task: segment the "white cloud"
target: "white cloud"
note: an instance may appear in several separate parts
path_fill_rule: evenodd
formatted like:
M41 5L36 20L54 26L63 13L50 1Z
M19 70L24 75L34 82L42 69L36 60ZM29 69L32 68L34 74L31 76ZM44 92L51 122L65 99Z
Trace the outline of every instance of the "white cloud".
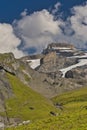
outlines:
M79 39L83 40L83 42L87 42L87 4L86 5L80 6L78 6L74 7L72 11L74 15L70 18L71 23L71 27L75 32L75 36Z
M67 17L67 20L63 21L60 17L59 14L56 20L55 19L55 12L56 14L58 10L59 12L59 7L62 5L59 3L57 3L54 8L52 13L50 13L45 9L41 11L34 12L34 13L30 15L26 15L26 11L23 12L25 12L22 18L19 20L14 21L13 26L14 24L14 29L17 35L21 38L23 43L23 47L21 47L23 51L29 48L35 47L36 48L38 53L42 51L42 50L48 43L55 42L66 42L71 43L78 47L82 48L86 48L85 43L87 43L87 7L87 3L83 4L85 5L77 6L73 7L71 11L72 15Z
M60 28L59 26L63 24L61 20L56 21L54 20L54 16L48 12L48 11L44 9L44 10L36 12L35 12L32 14L22 18L21 20L14 22L16 25L15 29L17 33L18 31L20 36L21 34L21 37L24 42L25 43L24 48L25 49L29 47L35 47L37 48L37 52L40 52L42 48L46 46L47 44L52 42L55 41L55 38L57 35L62 33Z
M28 10L26 9L24 9L24 10L21 14L22 17L26 16L28 14Z
M71 10L72 15L67 17L67 19L65 22L64 20L62 25L63 33L57 36L57 40L55 41L59 41L64 42L64 41L75 45L76 47L81 48L85 48L86 50L87 46L87 3L85 3L82 5L73 7Z
M62 3L58 2L54 5L54 9L52 9L52 13L53 15L58 12L61 6L61 4Z
M4 24L6 23L1 24L0 22L0 53L13 52L16 58L18 58L24 55L22 51L20 51L17 47L19 46L21 42L19 38L18 38L14 35L12 26L9 24Z

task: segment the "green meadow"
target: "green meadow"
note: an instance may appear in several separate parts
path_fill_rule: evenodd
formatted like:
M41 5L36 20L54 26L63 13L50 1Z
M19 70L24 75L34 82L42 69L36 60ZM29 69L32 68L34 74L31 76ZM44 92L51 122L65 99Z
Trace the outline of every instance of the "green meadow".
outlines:
M23 121L24 120L29 120L33 121L38 119L42 119L48 117L49 117L50 113L50 111L56 111L56 110L53 105L51 101L47 99L38 93L34 91L26 85L21 82L17 77L10 74L7 74L7 77L10 83L13 94L13 96L7 100L6 101L6 110L7 116L13 118L11 117L19 118Z
M39 111L36 112L37 118L37 120L31 122L30 124L26 125L18 126L14 128L15 127L8 128L5 130L87 130L87 89L85 86L84 88L80 88L80 89L69 92L64 93L51 99L51 100L53 103L55 108L59 110L57 111L56 109L57 115L55 116L52 115L48 117L46 115L46 117L42 119L38 118L39 116L40 118ZM45 105L45 107L47 110L48 111L41 110L42 116L43 114L47 115L47 112L52 108L48 106L47 109ZM57 108L56 108L55 104L60 104L62 108L63 109ZM20 113L24 115L23 119L25 116L25 114L23 110L22 112L24 113ZM31 115L31 111L27 117L28 120L28 116L30 116ZM11 101L8 101L8 102L10 106ZM36 116L32 114L33 118ZM37 107L39 107L38 105L37 103ZM14 116L14 112L12 112L13 114ZM41 103L43 101L42 99ZM45 102L47 102L46 99ZM10 111L9 114L10 116ZM10 78L12 78L11 76ZM15 91L17 91L16 89ZM28 112L27 110L26 112ZM15 109L15 106L14 107Z

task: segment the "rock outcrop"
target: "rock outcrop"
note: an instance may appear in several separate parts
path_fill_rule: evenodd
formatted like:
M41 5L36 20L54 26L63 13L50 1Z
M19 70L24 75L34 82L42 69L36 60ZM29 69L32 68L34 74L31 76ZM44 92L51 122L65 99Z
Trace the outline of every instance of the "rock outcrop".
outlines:
M80 67L79 67L73 70L74 76L74 78L81 77L85 79L87 79L87 65L84 66Z
M54 72L55 71L56 61L56 52L51 52L49 53L45 56L43 56L45 57L41 59L41 65L39 69L39 72L47 73Z
M64 43L52 43L48 45L46 49L44 49L42 53L44 54L48 54L50 52L55 51L58 55L62 55L64 57L68 57L78 55L83 55L83 52L82 51L78 51L72 44Z
M73 78L73 74L72 70L68 71L67 71L65 75L65 78Z
M77 63L79 61L76 59L70 59L56 54L55 50L54 52L50 52L44 56L41 60L41 64L40 67L36 68L38 69L35 69L42 73L54 73L55 72L56 73L60 70L58 69L64 68Z

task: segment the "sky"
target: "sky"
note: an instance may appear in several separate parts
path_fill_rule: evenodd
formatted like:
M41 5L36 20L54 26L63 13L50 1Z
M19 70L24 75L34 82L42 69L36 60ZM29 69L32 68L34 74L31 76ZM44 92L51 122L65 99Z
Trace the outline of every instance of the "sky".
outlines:
M58 43L59 42L72 44L78 48L80 48L87 49L87 0L42 0L44 1L38 0L12 0L6 1L8 0L0 0L0 53L2 53L13 52L16 58L17 58L30 54L42 53L40 52L50 43L54 42Z

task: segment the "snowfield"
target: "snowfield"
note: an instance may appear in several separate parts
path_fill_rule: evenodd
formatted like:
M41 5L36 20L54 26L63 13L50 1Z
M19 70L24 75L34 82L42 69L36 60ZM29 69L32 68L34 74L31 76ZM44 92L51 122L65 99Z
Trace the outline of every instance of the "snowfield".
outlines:
M34 59L32 60L27 60L27 61L32 69L34 69L38 67L39 65L40 67L40 59Z
M87 58L87 53L83 53L85 54L81 56L73 56L67 58Z
M52 47L52 49L57 50L71 50L71 48L67 47Z
M87 53L84 53L86 54L81 56L77 56L67 57L70 58L79 58L79 59L78 63L70 66L69 67L60 69L61 73L62 71L63 76L61 77L65 77L66 72L73 69L74 68L82 66L87 65L87 58L86 60L87 56ZM32 69L34 69L38 67L39 65L40 67L40 59L34 59L32 60L27 60L27 61ZM82 58L83 58L83 59L82 60Z
M68 50L58 50L61 52L74 52L74 51L70 49Z
M61 73L62 71L63 76L61 77L65 77L66 72L73 69L74 68L82 66L87 65L87 59L81 59L80 58L79 63L72 65L66 68L60 69Z

